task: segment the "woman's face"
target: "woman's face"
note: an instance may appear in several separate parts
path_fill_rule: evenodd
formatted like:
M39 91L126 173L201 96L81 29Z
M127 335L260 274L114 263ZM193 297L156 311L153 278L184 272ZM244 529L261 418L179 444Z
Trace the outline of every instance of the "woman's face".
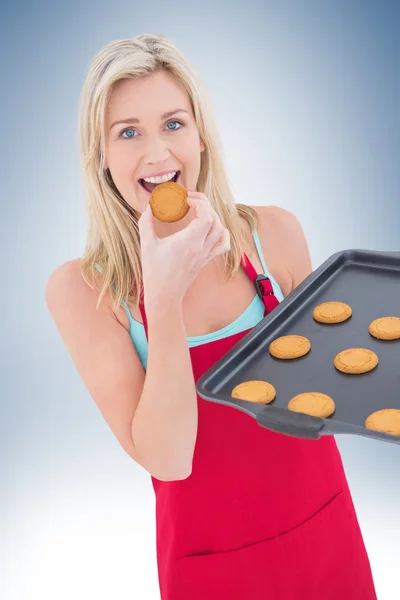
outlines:
M200 168L200 160L204 145L200 139L188 96L169 72L161 70L136 80L122 80L114 87L106 112L106 164L110 171L113 181L122 196L132 208L141 212L148 202L154 184L143 182L144 178L177 173L173 179L189 190L196 191Z

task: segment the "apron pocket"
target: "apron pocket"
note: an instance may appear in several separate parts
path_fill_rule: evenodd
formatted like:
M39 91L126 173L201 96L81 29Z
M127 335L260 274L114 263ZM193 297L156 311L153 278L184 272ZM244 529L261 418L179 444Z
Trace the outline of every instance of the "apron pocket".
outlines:
M309 519L288 532L271 539L262 541L237 549L219 553L183 556L175 562L177 586L181 591L180 595L173 595L174 600L276 600L294 600L307 598L307 600L351 600L376 600L368 561L350 496L341 491Z

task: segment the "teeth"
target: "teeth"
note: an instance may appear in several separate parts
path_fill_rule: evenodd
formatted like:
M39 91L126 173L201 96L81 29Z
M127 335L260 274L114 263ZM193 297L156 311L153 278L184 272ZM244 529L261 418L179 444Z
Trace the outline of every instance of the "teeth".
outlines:
M143 177L144 181L151 183L158 184L166 182L170 180L176 175L177 171L173 172L171 172L162 176L152 177L148 178L144 178Z

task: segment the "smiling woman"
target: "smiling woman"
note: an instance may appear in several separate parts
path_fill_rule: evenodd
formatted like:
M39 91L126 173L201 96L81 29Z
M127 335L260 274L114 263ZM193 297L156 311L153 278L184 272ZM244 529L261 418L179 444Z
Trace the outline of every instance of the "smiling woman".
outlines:
M141 178L139 181L144 188L147 192L151 193L158 184L164 183L168 181L177 182L179 176L181 172L178 170L176 171L172 171L162 172L155 174L151 174L146 177Z
M112 175L112 180L121 194L134 210L140 212L147 202L150 194L157 184L170 179L179 183L189 190L196 190L201 163L201 154L205 149L205 145L200 136L188 95L172 74L165 70L158 70L142 78L124 79L114 86L106 112L105 128L106 134L106 159L105 166ZM136 110L136 117L118 117L128 114L133 106ZM162 111L164 106L169 106L172 110Z
M376 598L368 560L337 446L332 436L311 441L277 434L261 427L245 413L200 399L196 393L196 381L268 314L312 270L308 249L299 221L287 211L274 206L253 207L235 203L223 161L217 132L203 87L184 55L165 37L150 34L110 43L95 57L85 80L80 111L80 146L89 223L85 256L60 266L50 278L46 293L47 302L61 335L88 390L124 450L150 474L156 496L157 552L161 600L263 600L267 598L321 600L372 600ZM155 219L149 205L150 192L161 182L174 179L187 190L188 213L176 223L164 223Z

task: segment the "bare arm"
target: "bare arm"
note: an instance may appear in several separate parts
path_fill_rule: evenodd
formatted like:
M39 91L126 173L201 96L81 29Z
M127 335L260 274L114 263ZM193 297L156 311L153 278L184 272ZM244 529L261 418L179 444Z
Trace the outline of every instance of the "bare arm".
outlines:
M194 219L182 230L161 240L157 238L153 225L153 216L149 205L139 219L145 300L149 330L147 369L145 373L128 332L118 321L109 304L105 302L96 310L98 292L87 285L80 274L79 261L67 263L55 271L49 280L46 291L46 302L67 348L85 385L111 429L127 453L157 479L168 481L187 478L190 474L197 433L197 399L193 373L182 314L182 300L189 286L206 263L230 249L229 232L225 229L204 194L197 192L188 192L188 202L194 211Z
M176 305L172 307L160 307L152 313L148 313L148 354L147 373L141 398L133 420L132 433L136 448L141 456L145 456L148 465L170 479L182 479L190 476L197 431L197 399L194 379L182 313L181 306Z
M49 279L46 290L46 302L61 336L86 387L112 431L125 451L154 477L163 480L173 480L185 478L190 474L197 427L197 408L194 382L186 339L180 311L169 310L153 318L148 315L150 331L148 367L146 375L129 334L116 318L109 305L104 300L96 311L98 292L90 288L82 278L79 269L79 261L71 261L58 268Z

